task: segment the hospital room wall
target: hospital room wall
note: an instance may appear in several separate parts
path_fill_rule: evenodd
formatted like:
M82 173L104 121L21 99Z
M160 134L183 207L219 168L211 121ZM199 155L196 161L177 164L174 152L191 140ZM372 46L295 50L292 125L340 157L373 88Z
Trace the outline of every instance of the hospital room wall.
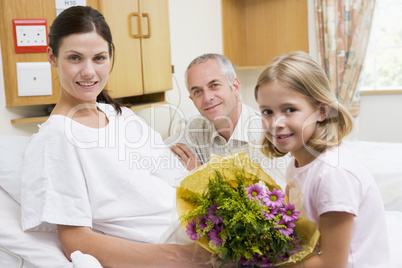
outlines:
M222 53L222 38L220 1L214 0L169 0L172 56L172 63L175 67L175 72L173 76L173 90L167 91L167 100L169 104L135 112L140 116L165 138L169 135L169 129L171 118L180 114L184 115L197 112L189 97L184 82L184 75L185 69L190 61L197 56L209 52ZM356 130L353 136L354 139L376 141L402 142L402 114L399 107L402 103L402 94L396 95L362 95L361 100L361 113L356 122ZM10 120L17 118L26 117L33 113L40 113L41 107L6 107L5 102L2 64L0 64L0 134L29 136L38 130L36 124L11 125ZM242 85L242 95L243 101L254 108L258 108L253 95L253 89L260 70L243 70L237 72ZM316 58L317 51L314 40L314 31L312 10L313 0L309 0L310 55Z

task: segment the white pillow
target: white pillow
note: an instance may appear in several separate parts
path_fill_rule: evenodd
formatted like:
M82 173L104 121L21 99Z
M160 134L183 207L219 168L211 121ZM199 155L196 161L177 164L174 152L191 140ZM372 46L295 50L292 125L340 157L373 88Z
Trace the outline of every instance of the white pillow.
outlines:
M20 256L24 261L23 268L53 267L68 268L72 268L73 264L66 258L62 250L60 242L56 233L40 232L23 232L21 226L20 205L0 187L0 247L4 248L9 251Z
M0 186L7 192L20 204L21 197L21 173L22 165L25 149L29 142L30 138L23 136L12 136L0 135Z
M344 141L359 157L375 179L383 199L385 210L392 211L398 211L402 212L402 200L401 196L402 190L402 143L373 142L365 141Z

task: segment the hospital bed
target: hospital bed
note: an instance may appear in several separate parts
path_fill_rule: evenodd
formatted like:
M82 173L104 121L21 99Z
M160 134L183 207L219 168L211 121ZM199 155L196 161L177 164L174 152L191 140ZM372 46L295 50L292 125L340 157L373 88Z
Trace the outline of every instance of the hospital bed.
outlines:
M56 233L36 232L22 232L20 218L20 175L24 150L29 141L29 137L17 136L8 136L0 135L0 262L0 267L15 268L19 267L28 268L58 267L65 268L79 268L79 264L69 262L64 255ZM392 268L402 268L402 260L398 257L402 249L402 228L400 228L402 220L402 143L367 142L361 141L345 141L361 158L376 180L382 196L387 215L387 222L391 248Z

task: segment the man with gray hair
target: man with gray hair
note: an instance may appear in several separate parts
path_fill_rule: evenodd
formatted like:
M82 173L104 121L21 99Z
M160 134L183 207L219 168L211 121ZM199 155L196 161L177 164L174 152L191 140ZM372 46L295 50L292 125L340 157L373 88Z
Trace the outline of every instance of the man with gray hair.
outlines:
M230 61L223 55L210 53L199 56L192 61L187 68L185 75L185 81L190 97L200 114L189 119L184 128L179 132L169 137L165 142L167 145L171 145L171 150L189 171L196 167L209 161L211 154L221 155L232 152L237 152L245 145L259 145L261 138L261 131L262 127L260 113L245 104L241 102L240 93L241 86L233 67Z

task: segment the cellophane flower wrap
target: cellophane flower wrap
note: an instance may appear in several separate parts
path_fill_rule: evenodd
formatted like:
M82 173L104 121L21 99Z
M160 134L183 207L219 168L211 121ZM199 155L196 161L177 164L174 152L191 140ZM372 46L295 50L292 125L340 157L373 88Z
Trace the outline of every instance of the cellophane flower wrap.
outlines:
M224 157L213 155L210 161L189 174L181 183L177 190L177 210L183 227L191 239L196 241L203 247L220 258L222 264L230 262L235 265L269 267L299 261L312 253L319 238L319 232L315 223L298 217L293 204L288 203L284 193L279 185L243 152Z

